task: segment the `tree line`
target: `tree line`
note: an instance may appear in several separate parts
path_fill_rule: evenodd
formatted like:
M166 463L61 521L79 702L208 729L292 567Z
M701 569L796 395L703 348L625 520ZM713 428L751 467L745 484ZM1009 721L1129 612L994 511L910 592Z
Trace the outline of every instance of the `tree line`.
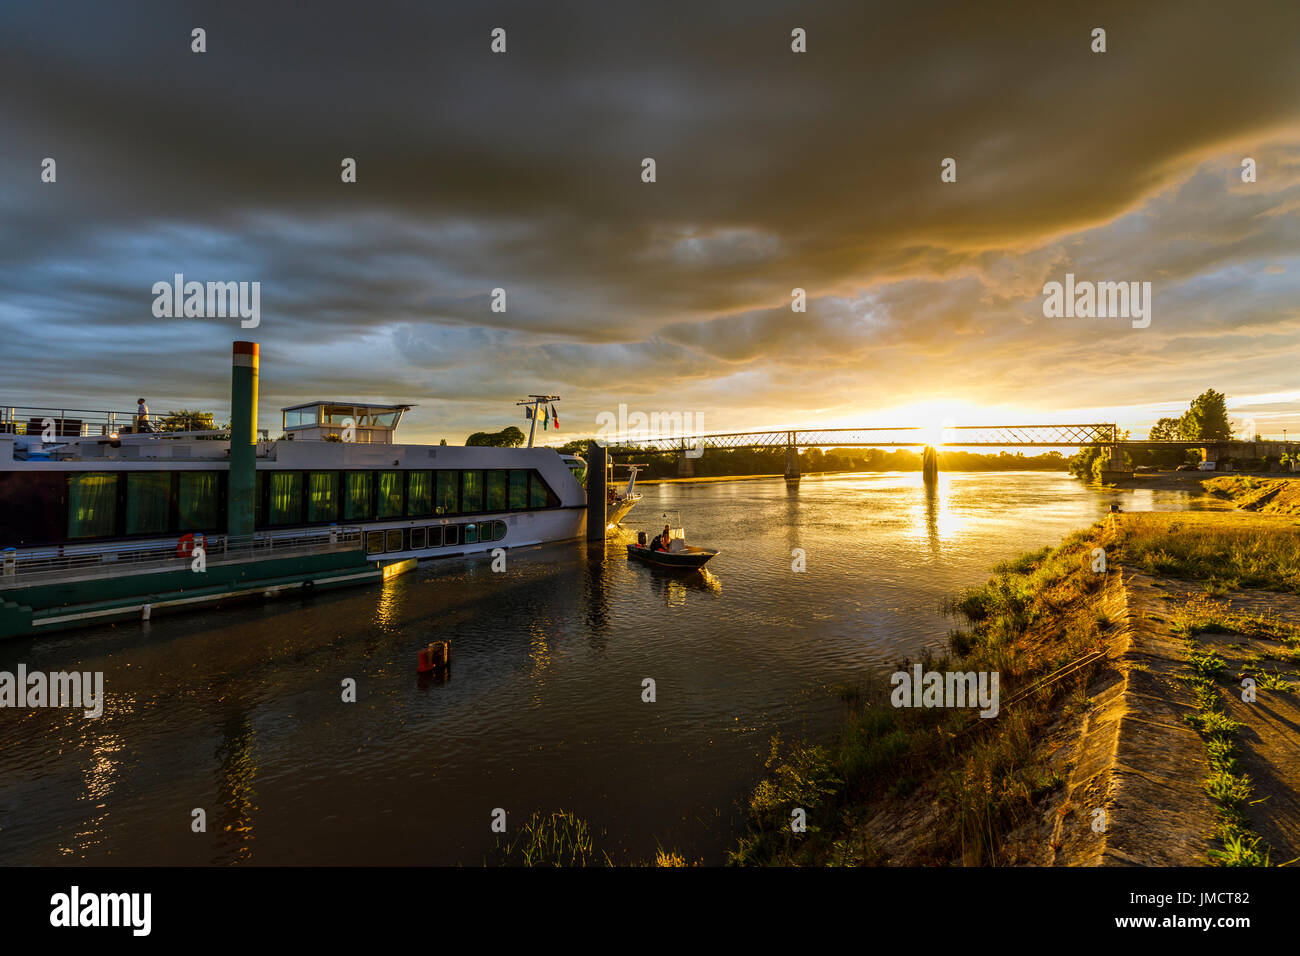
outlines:
M1148 441L1166 441L1230 440L1233 436L1233 428L1228 416L1225 395L1211 388L1195 398L1180 417L1161 417L1149 430ZM1115 465L1124 470L1144 466L1172 469L1182 464L1199 462L1201 455L1194 449L1172 448L1134 448L1121 451L1121 461ZM1101 470L1111 467L1109 445L1099 444L1085 447L1069 459L1068 467L1072 474L1085 479L1099 479ZM1118 436L1121 441L1130 439L1130 432L1124 431Z

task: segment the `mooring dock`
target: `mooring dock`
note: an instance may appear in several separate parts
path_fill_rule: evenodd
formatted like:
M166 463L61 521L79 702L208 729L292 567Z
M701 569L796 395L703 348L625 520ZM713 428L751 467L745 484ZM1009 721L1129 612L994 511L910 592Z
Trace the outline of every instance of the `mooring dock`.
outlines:
M265 534L246 540L211 538L200 551L130 550L104 551L17 560L12 551L6 554L0 574L0 639L126 618L148 618L154 610L193 608L239 597L272 596L295 589L304 592L378 581L409 569L414 562L399 562L385 566L367 561L360 529L342 529L284 539Z

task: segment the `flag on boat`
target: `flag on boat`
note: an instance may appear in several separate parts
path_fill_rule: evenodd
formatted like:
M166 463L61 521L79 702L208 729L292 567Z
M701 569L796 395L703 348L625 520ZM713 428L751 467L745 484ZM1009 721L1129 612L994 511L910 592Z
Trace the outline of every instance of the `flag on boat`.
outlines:
M534 418L532 406L525 406L525 411L526 419L530 420Z
M548 427L548 423L547 410L545 405L542 405L540 409L541 418L542 418L543 429L546 430Z
M552 402L550 409L551 419L554 425L558 430L559 425L558 420L558 415L554 406Z

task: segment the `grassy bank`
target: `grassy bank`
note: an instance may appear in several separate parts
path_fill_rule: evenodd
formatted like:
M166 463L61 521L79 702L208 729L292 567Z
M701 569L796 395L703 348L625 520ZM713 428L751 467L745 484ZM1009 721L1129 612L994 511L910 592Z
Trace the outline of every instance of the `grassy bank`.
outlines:
M1133 514L1125 516L1125 555L1133 567L1155 575L1164 575L1196 581L1208 592L1219 593L1235 588L1262 589L1300 594L1300 526L1247 514L1227 512L1223 513Z
M888 700L888 675L842 694L847 708L837 735L824 741L773 742L766 773L748 801L749 831L738 840L729 860L740 865L993 864L1027 861L1009 848L1029 840L1044 841L1044 819L1074 812L1066 800L1051 801L1072 765L1060 761L1062 727L1077 731L1091 707L1088 679L1123 640L1106 611L1118 567L1184 580L1204 597L1248 588L1300 594L1300 525L1226 511L1222 513L1129 514L1072 535L1057 548L1035 552L999 567L987 582L956 597L950 604L966 626L951 633L946 656L922 661L925 670L997 671L1001 678L1002 709L997 719L981 720L971 710L894 708ZM1201 705L1194 725L1203 735L1213 771L1204 786L1221 810L1218 856L1202 862L1257 864L1267 859L1241 805L1254 792L1238 760L1235 723L1215 696L1219 659L1193 642L1196 620L1185 616L1188 673ZM1291 624L1281 623L1276 657L1292 659ZM1107 573L1095 571L1095 548L1102 548L1111 561ZM791 822L797 808L807 813L807 831L796 832ZM1274 673L1261 685L1289 689Z
M1300 474L1287 477L1221 476L1203 481L1203 487L1212 494L1229 501L1244 510L1264 514L1300 516Z

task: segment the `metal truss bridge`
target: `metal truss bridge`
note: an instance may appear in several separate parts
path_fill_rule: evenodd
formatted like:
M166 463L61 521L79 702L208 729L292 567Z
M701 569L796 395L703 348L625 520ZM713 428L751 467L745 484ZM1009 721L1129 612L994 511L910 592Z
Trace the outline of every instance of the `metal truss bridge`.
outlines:
M799 449L859 447L923 449L923 469L928 479L938 473L937 450L941 448L1003 448L1026 447L1045 448L1106 446L1116 474L1123 472L1124 449L1153 448L1201 449L1204 460L1216 460L1225 456L1259 457L1294 450L1298 443L1269 441L1255 438L1158 441L1120 438L1121 432L1114 423L1090 423L1082 424L1037 424L978 426L951 426L938 429L918 426L817 429L791 429L651 438L627 436L616 440L599 441L611 455L649 452L676 453L680 458L679 474L693 474L693 460L702 457L705 450L782 448L786 449L786 478L799 477Z
M922 427L880 427L778 430L652 438L628 437L604 443L611 453L700 451L708 449L845 447L923 447L932 446L961 447L1076 447L1118 444L1118 428L1112 423L978 426L951 426L939 430Z

